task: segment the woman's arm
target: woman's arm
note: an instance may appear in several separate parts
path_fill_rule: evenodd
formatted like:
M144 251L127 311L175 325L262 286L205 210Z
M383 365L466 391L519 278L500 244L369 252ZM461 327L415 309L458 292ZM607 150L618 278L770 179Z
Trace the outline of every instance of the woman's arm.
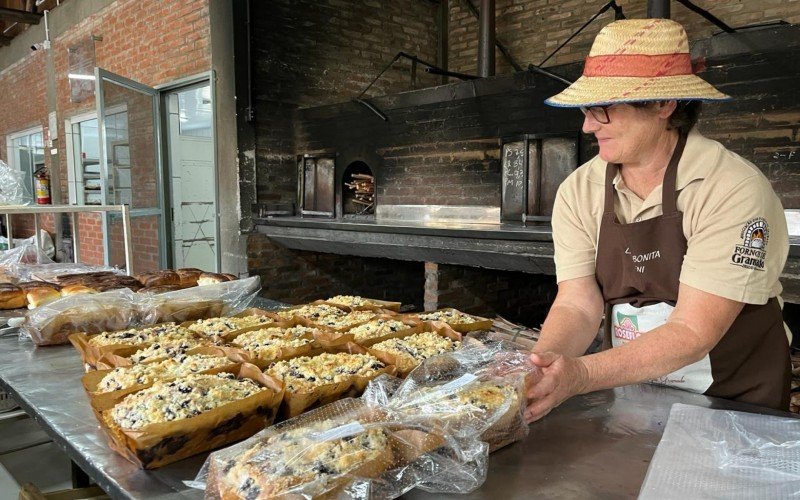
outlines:
M559 353L537 350L530 358L542 371L541 377L528 391L530 404L526 410L526 417L530 422L539 419L571 396L597 390L644 382L663 376L701 359L717 344L741 311L745 304L724 298L681 284L678 301L666 324L642 335L623 346L580 358Z
M574 357L583 355L597 334L602 317L604 304L599 287L594 276L587 276L561 282L558 286L558 292L554 302L550 309L543 325L539 340L532 352L553 352Z

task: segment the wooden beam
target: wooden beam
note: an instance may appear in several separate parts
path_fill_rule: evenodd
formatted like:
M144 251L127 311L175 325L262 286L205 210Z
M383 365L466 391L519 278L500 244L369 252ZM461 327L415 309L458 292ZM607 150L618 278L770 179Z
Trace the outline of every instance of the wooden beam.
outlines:
M27 12L23 10L0 7L0 19L27 24L39 24L40 20L44 14Z

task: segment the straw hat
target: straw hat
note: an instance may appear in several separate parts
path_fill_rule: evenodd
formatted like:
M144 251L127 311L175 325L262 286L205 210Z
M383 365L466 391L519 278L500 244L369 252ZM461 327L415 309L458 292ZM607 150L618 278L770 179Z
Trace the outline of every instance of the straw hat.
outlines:
M585 63L583 74L580 78L562 92L546 100L546 104L559 107L575 107L601 105L625 102L664 100L693 100L710 101L729 100L730 96L725 95L703 80L693 74L687 34L680 24L668 19L632 19L612 22L603 28L596 37Z

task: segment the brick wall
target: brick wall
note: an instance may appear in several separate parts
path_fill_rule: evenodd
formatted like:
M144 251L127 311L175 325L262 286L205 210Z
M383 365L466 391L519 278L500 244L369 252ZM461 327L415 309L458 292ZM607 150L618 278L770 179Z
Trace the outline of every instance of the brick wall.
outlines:
M422 310L423 303L424 277L423 264L396 260L344 256L292 250L275 245L263 234L251 234L248 240L248 264L250 275L261 276L262 295L271 299L296 304L326 298L340 294L359 295L376 299L396 301L414 305L417 310Z
M59 133L57 142L60 178L62 199L67 201L67 158L63 125L65 118L95 110L94 98L78 103L70 103L70 86L68 78L68 49L96 35L103 38L95 42L96 65L152 87L210 70L211 64L209 36L208 0L190 0L176 4L152 0L117 0L104 9L81 21L53 40L51 52L55 68ZM46 125L48 117L45 94L45 51L35 51L0 74L0 95L9 96L0 107L0 159L6 154L5 135L37 124ZM126 91L115 96L112 90L107 96L107 106L118 100L126 102L129 113L130 145L133 162L134 208L154 207L156 187L151 136L150 101ZM133 220L135 239L134 251L138 270L153 267L157 246L150 243L158 240L157 228L151 218ZM99 215L85 214L80 216L81 257L86 263L102 264L103 254ZM18 235L32 234L32 223L21 219ZM115 244L111 251L116 263L120 249ZM47 150L46 163L49 168L55 168Z
M604 5L605 1L589 2L578 0L496 0L496 36L507 48L516 61L524 68L529 64L538 64L551 52L594 15ZM773 0L750 2L743 0L694 0L696 5L707 10L734 28L782 20L792 23L800 23L800 3L795 1ZM449 69L454 71L475 74L477 70L478 21L469 11L464 0L450 0L449 35ZM613 11L609 10L591 24L556 55L546 63L546 67L580 61L587 56L592 41L599 30L614 19ZM691 40L706 38L719 31L717 27L676 2L671 3L672 18L684 25ZM628 18L641 18L646 16L646 0L618 0ZM513 68L500 52L496 51L496 71L498 75L512 72ZM474 4L479 6L479 2L472 0Z
M256 149L259 202L290 203L295 202L296 172L294 140L292 136L292 113L295 108L349 101L360 93L401 50L436 64L437 39L436 16L438 7L430 2L411 0L384 2L373 0L327 0L320 2L308 0L281 0L269 2L253 2L251 7L252 25L252 45L254 66L253 85L256 118ZM365 96L383 95L412 89L409 61L402 60L395 63L375 84ZM418 69L418 86L424 87L436 84L439 79Z
M481 205L499 206L501 179L500 150L497 139L486 139L392 147L377 151L384 159L381 169L380 182L376 187L379 204Z
M554 276L538 275L432 263L425 263L425 277L424 308L429 311L449 307L453 307L465 312L492 318L499 315L513 322L532 327L540 327L556 295L557 287Z

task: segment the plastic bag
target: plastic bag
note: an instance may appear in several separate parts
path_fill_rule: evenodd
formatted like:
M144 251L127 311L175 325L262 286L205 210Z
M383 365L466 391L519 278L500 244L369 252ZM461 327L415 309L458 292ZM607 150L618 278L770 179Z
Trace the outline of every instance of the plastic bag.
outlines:
M21 205L30 205L33 201L33 196L29 189L23 172L12 169L4 162L0 159L0 205L10 205L14 206Z
M8 250L4 250L0 251L0 282L6 282L27 281L31 279L31 265L37 264L49 264L53 262L48 255L34 244L24 244Z
M427 481L436 485L440 492L465 493L474 490L484 481L487 469L488 447L474 438L460 440L448 434L434 422L404 421L394 414L368 405L362 400L344 399L273 426L242 443L211 454L191 486L206 488L206 498L244 498L253 499L283 497L299 498L342 497L360 499L394 498Z
M400 383L387 377L381 377L371 382L361 397L369 404L406 415L402 419L436 420L451 433L461 438L474 435L489 443L491 452L525 437L529 431L523 415L526 400L525 391L528 379L537 369L529 360L528 353L510 342L498 340L487 344L472 341L460 350L430 358L416 368Z
M662 438L656 450L641 489L639 499L729 498L797 498L800 484L800 419L771 416L734 411L715 410L681 404L673 404Z
M157 294L138 294L138 305L140 312L141 323L146 325L167 322L182 322L221 316L226 315L233 315L247 308L260 291L260 279L257 275L249 278L189 288L172 292Z
M30 337L36 345L53 345L67 343L69 334L81 332L92 334L123 329L137 322L139 312L136 307L136 295L128 289L119 289L107 292L80 294L64 297L30 311L21 327L20 337Z

